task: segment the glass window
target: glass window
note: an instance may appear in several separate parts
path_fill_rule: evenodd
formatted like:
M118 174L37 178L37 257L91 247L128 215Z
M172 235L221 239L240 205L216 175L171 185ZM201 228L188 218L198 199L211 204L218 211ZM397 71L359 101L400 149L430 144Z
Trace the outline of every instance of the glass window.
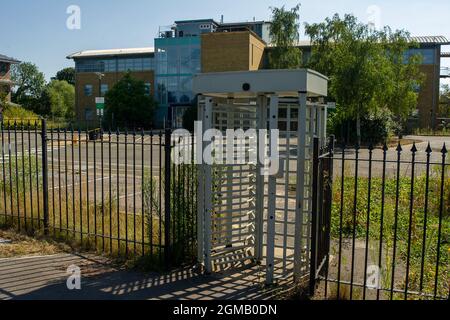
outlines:
M168 56L167 65L167 74L178 74L179 56L177 47L173 47L175 48L171 48L168 51L167 58Z
M192 79L193 75L201 72L201 45L199 39L189 38L177 38L160 40L155 42L157 46L155 64L156 62L156 96L160 105L175 104L179 103L188 104L193 99L192 84Z
M147 71L154 70L154 59L150 57L125 57L127 58L113 59L88 59L78 60L76 63L76 68L77 72L115 72L138 71Z
M433 49L409 49L405 54L405 60L409 59L411 56L416 55L421 55L422 57L422 64L428 65L437 63L436 62L436 51Z
M152 70L154 69L154 65L153 63L154 59L150 58L143 58L142 61L143 70L146 71Z
M167 104L167 79L165 78L159 78L157 81L157 93L158 99L161 104Z
M168 77L167 82L168 94L168 102L171 103L177 103L178 101L178 77Z
M85 109L85 120L95 120L95 114L94 110L88 107L86 108Z
M89 84L88 84L84 86L84 92L85 96L92 96L93 92L93 86Z
M102 96L106 95L106 94L109 90L109 88L108 84L101 84L101 94Z
M192 78L189 76L183 76L185 77L180 77L180 91L184 91L191 92L193 88L192 87Z

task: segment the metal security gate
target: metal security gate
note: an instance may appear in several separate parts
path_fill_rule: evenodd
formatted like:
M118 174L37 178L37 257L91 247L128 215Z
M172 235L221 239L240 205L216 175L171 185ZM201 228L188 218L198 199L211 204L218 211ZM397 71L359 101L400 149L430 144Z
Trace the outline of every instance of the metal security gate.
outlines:
M204 211L213 213L201 219L201 233L204 237L199 246L199 256L204 256L206 271L219 270L231 265L235 266L250 259L256 259L255 253L256 229L256 191L257 177L256 170L257 164L250 162L243 164L229 164L226 158L216 156L214 164L202 166L199 176L199 189L204 199L201 203L205 206L199 208L202 217ZM243 103L236 105L224 103L212 103L211 97L200 101L200 114L203 120L204 130L215 128L221 135L231 128L252 128L256 127L258 111L256 106ZM255 142L250 139L228 141L225 135L222 140L215 140L211 145L216 151L222 147L225 151L230 145L233 150L227 155L235 160L240 152L246 153L250 152L249 147ZM202 232L206 229L210 232Z
M313 191L312 198L312 211L313 213L311 223L311 251L310 270L309 289L310 295L314 295L316 288L317 280L326 275L328 271L328 267L330 256L330 243L331 221L332 199L333 171L333 161L335 137L331 136L327 145L321 145L320 140L316 137L313 142L313 180L312 187Z
M319 102L326 93L326 78L307 70L296 70L299 90L292 90L292 85L288 84L286 89L267 94L272 91L261 87L248 92L248 88L264 86L264 82L258 82L258 78L268 77L269 81L285 81L283 75L291 76L295 73L282 71L260 72L244 72L198 75L194 81L194 86L199 94L199 119L201 123L201 131L197 128L197 133L203 136L202 143L197 143L197 160L207 154L213 154L213 162L199 164L198 221L198 259L208 273L230 268L242 267L249 263L261 263L266 272L266 284L272 284L277 280L292 277L297 280L309 273L311 225L313 139L316 135L323 144L326 134L327 107ZM298 80L306 75L317 77L317 82L308 87L306 83ZM227 88L237 80L245 82L241 88ZM276 166L275 172L267 172L267 166ZM239 159L244 154L244 163L230 161ZM248 133L250 129L257 130L258 134ZM251 155L258 154L256 159Z
M268 190L265 194L267 205L265 213L265 220L267 224L267 229L265 233L266 261L268 268L273 264L273 269L267 275L267 282L272 283L271 273L276 278L284 278L295 275L297 279L308 274L311 231L312 195L312 182L313 138L318 137L319 141L324 141L326 134L326 120L327 109L325 105L317 103L309 103L304 95L297 98L279 98L277 110L271 111L278 115L272 127L276 127L281 132L278 144L280 156L280 171L278 175L270 176L268 180Z

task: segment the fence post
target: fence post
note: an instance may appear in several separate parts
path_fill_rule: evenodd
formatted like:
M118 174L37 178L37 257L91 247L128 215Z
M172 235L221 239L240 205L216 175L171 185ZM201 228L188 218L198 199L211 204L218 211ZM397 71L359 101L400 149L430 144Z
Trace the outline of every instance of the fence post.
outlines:
M313 161L312 200L312 210L311 247L310 270L309 289L309 293L311 297L315 294L316 282L317 260L317 242L318 220L318 191L319 183L318 185L319 167L319 138L314 136L313 143Z
M331 236L330 238L331 226L331 216L333 196L332 192L333 188L334 168L334 158L335 140L335 136L331 134L328 147L329 156L328 161L328 170L329 174L328 185L328 190L326 202L327 202L327 219L326 224L327 228L326 233L327 236L326 241L327 239L326 245L328 257L330 249L330 242ZM328 268L328 264L327 266L326 268Z
M328 168L327 190L325 202L326 202L325 215L325 222L324 220L325 228L325 245L326 256L325 265L323 269L326 277L325 292L327 292L328 286L328 280L329 264L330 252L331 230L331 216L332 212L333 192L334 163L335 136L331 135L329 139L328 150L329 155L327 161L328 159L327 170Z
M43 191L43 208L44 230L44 234L48 236L49 230L49 208L48 185L48 168L47 145L47 133L46 120L42 118L41 123L41 139L42 157Z
M164 233L164 240L165 238L164 246L165 262L165 266L168 270L170 268L171 258L170 227L171 229L171 130L169 126L165 130L165 136L164 153L165 155L164 162L165 160L164 171L165 176L164 181L164 204L165 208Z

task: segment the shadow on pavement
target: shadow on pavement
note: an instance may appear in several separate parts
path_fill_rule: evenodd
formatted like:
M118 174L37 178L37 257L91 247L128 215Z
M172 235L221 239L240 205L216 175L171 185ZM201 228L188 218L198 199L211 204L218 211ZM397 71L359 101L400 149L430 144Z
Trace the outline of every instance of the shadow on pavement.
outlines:
M235 270L207 276L198 274L191 268L174 271L169 274L163 275L153 273L147 274L134 271L117 270L111 267L104 258L86 255L59 254L55 256L0 259L0 299L35 300L52 300L56 299L71 300L92 299L97 300L139 300L143 299L200 300L209 300L214 299L229 300L252 299L259 300L272 298L287 287L281 286L267 288L263 287L264 279L260 267L254 266L247 269ZM67 277L66 270L71 264L80 267L82 275L81 290L68 290L66 284Z

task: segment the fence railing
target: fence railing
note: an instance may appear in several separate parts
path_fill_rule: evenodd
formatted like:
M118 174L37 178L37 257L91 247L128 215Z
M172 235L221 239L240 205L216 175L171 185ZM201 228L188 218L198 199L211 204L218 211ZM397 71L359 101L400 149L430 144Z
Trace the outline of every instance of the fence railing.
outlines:
M153 131L105 131L101 129L96 132L83 131L77 128L47 128L45 119L31 122L6 121L2 124L1 131L0 226L11 227L31 233L43 233L58 239L71 242L83 247L118 256L133 258L143 257L148 267L157 268L174 266L194 258L196 242L196 173L194 165L175 165L170 161L173 147L171 130Z
M325 223L316 222L316 237L327 228L326 219L330 220L329 235L329 244L324 267L319 266L320 260L315 264L311 283L313 290L316 278L321 280L324 296L329 299L360 300L425 299L448 299L450 290L450 168L447 146L437 143L421 143L408 146L362 148L341 146L336 149L316 151L316 183L319 187L316 206L319 217L325 217ZM316 245L312 254L319 257L324 251ZM331 209L326 209L331 200Z

